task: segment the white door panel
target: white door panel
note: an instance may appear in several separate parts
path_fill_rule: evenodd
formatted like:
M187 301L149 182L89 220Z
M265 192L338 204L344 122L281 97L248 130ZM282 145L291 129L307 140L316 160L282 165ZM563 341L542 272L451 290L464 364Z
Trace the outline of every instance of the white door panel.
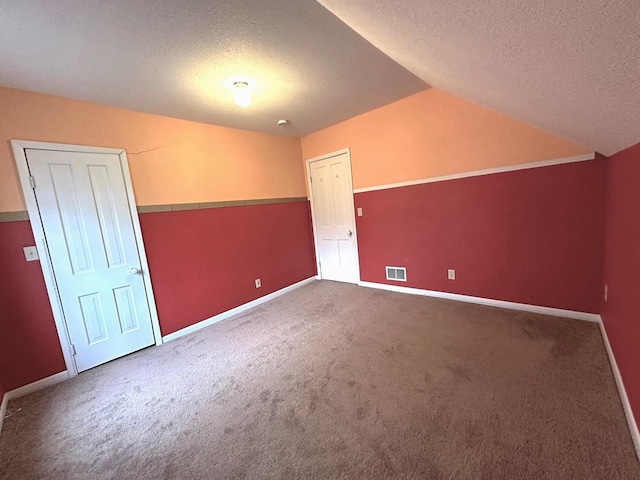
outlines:
M118 155L107 154L25 149L28 165L36 185L35 192L69 336L76 352L75 361L79 372L153 344L154 338L151 317L142 275L129 272L133 268L140 272L140 262L121 164Z
M357 258L357 246L356 242L351 167L348 154L344 153L333 157L314 161L309 163L316 244L317 245L321 278L356 283L359 278L359 270Z

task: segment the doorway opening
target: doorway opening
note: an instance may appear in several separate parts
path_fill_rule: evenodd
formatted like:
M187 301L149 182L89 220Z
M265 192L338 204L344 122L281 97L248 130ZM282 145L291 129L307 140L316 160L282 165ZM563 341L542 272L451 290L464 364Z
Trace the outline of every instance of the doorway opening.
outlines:
M350 153L349 148L307 160L307 173L310 198L318 275L323 279L354 283L358 283L360 279L359 262Z
M71 378L80 372L162 341L153 291L125 151L117 149L13 140L12 145L19 175L68 374Z

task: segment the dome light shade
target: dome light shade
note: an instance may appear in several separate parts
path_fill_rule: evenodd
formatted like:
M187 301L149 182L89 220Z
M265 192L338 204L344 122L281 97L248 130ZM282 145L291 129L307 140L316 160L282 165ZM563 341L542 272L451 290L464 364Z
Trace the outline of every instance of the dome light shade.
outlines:
M237 105L243 108L247 108L251 102L251 95L249 90L249 86L247 82L237 81L233 83L234 89L234 99Z

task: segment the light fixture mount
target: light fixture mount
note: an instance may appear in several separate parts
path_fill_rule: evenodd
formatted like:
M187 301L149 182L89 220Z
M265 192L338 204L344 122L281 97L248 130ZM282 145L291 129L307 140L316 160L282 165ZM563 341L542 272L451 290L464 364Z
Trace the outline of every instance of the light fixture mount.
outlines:
M244 81L236 81L233 83L234 91L234 99L237 105L243 108L247 108L251 102L251 96L248 82Z

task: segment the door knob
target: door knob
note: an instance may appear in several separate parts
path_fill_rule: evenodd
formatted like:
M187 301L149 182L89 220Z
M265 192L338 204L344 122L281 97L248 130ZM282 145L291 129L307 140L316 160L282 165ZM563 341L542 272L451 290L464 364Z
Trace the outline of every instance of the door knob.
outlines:
M129 273L130 275L134 275L142 273L141 272L141 270L139 268L133 267L131 269L130 267Z
M348 236L352 236L353 234L352 230L349 230L348 232Z

